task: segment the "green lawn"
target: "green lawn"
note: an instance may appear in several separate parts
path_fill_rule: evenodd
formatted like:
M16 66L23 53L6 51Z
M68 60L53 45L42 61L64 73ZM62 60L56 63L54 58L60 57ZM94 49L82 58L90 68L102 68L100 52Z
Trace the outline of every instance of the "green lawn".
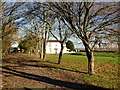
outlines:
M108 88L117 88L118 86L118 58L119 58L117 53L103 53L105 52L101 53L96 52L94 53L95 59L95 75L90 75L86 74L87 72L87 56L86 58L84 51L83 53L74 55L67 54L63 54L63 56L62 61L60 65L56 64L58 59L58 55L48 55L47 54L46 59L45 61L42 60L36 59L37 61L39 60L41 65L42 64L53 68L49 68L55 70L59 72L72 72L72 75L74 72L74 77L71 78L73 78L79 82L83 82L89 84L91 84L97 86Z

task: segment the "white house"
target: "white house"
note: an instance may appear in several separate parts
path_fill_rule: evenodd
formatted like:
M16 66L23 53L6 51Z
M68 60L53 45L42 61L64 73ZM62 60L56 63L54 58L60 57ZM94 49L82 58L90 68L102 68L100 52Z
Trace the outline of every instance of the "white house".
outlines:
M48 40L47 42L46 49L46 53L49 54L56 54L60 53L61 47L60 41L52 40ZM66 47L65 43L64 46L63 53L69 53L67 48Z

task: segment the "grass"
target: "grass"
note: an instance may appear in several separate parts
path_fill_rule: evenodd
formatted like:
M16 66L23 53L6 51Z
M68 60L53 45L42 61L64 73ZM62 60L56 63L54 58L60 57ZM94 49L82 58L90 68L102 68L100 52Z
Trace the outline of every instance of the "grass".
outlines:
M48 66L52 67L54 68L50 68L59 72L67 72L65 71L71 72L75 72L73 77L71 78L75 78L79 82L84 81L84 83L91 84L97 86L108 88L117 88L118 86L118 67L119 63L118 62L118 58L119 58L117 53L103 53L95 52L94 57L95 55L95 73L97 74L93 75L89 75L84 73L87 73L87 56L86 58L84 51L83 53L75 54L72 55L68 54L63 54L63 56L62 61L60 65L56 64L58 59L58 55L47 55L46 57L46 61L40 60L39 59L40 63L41 63ZM84 74L80 74L81 73L82 73Z
M117 53L112 53L96 52L94 53L95 63L95 73L96 74L92 75L87 74L87 66L88 66L87 62L87 58L84 51L80 53L70 54L63 54L62 60L61 64L57 64L59 54L53 55L46 55L46 59L44 60L39 59L35 57L33 58L35 59L30 59L29 58L29 63L26 62L24 63L29 64L31 62L33 62L32 65L37 65L41 67L43 66L43 68L47 68L48 72L50 70L54 72L55 70L55 73L59 72L61 76L62 74L66 79L67 80L72 80L72 82L75 82L84 84L88 84L101 87L108 88L112 88L110 89L117 88L118 86L118 81L119 83L118 74L118 67L120 63L118 63L118 61L119 57ZM4 65L9 64L6 66L14 66L18 64L15 64L16 58L15 58L14 62L12 58L6 61L9 61ZM53 73L53 77L55 76ZM18 58L21 60L23 59ZM36 64L33 63L37 62L36 63ZM6 77L9 78L9 76ZM65 72L65 77L64 75ZM14 56L10 56L12 57ZM28 60L28 57L27 58ZM29 86L28 87L29 89Z
M104 63L110 63L110 62L115 64L119 64L118 63L120 64L119 62L118 61L119 56L120 57L117 52L113 53L99 52L94 52L94 54L95 62ZM86 56L85 52L80 52L82 53L72 54L74 55L78 55L85 56L86 58Z

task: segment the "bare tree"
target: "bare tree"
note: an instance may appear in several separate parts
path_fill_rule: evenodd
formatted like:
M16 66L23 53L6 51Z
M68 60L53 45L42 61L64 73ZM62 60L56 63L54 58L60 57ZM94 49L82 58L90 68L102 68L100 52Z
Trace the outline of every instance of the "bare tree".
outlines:
M18 19L16 18L15 17L15 11L24 3L19 3L15 2L17 3L11 3L13 2L9 3L11 2L6 3L8 2L3 2L1 6L2 10L2 17L0 18L2 25L1 23L1 27L2 31L1 29L2 33L1 37L2 39L2 44L3 48L2 46L2 52L7 53L10 51L11 44L14 40L14 38L13 38L17 32L17 30L18 30L16 25L14 24L14 20Z
M64 24L61 19L62 18L58 17L56 22L58 22L58 25L53 26L55 27L57 27L52 30L50 30L50 32L55 39L61 44L61 49L59 54L58 63L59 65L61 63L62 57L64 46L64 45L67 40L72 34Z
M117 3L102 3L84 2L78 2L80 3L74 2L69 2L71 3L63 2L58 3L56 2L50 2L49 5L55 9L51 8L49 8L61 16L64 23L68 26L70 30L74 33L81 39L86 51L86 53L88 60L88 73L90 74L94 74L94 50L95 48L98 44L100 39L103 38L107 38L104 36L106 33L106 36L110 35L114 30L113 26L119 22L119 18L117 14L119 10Z
M46 7L45 3L37 3L39 2L33 4L35 4L34 12L32 12L32 15L37 16L39 19L40 17L41 24L42 22L41 31L41 45L40 54L41 52L40 57L41 59L45 59L46 51L46 43L49 37L49 33L48 35L49 31L49 29L50 29L52 25L54 20L52 14L51 16L52 12L49 10L50 9Z

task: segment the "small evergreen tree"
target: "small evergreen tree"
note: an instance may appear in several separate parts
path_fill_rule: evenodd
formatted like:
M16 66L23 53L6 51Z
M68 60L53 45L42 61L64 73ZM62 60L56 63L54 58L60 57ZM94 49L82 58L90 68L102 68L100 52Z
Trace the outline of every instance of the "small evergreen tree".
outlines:
M66 43L66 47L69 49L71 50L69 51L73 51L74 49L74 45L72 41L68 40Z

